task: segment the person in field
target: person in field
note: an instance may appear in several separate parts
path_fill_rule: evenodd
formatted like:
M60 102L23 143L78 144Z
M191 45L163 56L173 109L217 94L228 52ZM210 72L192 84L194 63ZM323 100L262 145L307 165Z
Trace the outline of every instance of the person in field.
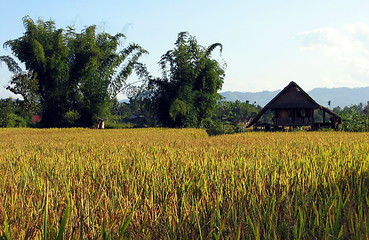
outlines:
M97 125L97 129L104 129L104 120L100 118L99 117Z

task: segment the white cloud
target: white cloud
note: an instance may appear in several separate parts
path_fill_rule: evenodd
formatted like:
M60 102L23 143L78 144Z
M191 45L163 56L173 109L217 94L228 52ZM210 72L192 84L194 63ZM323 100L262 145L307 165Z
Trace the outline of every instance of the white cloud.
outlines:
M330 56L348 54L352 54L355 48L355 47L352 41L333 28L324 28L306 32L300 33L298 37L302 42L303 45L302 50L318 50L322 51L325 55Z
M359 37L369 38L369 25L367 25L362 23L358 23L356 24L349 24L345 25L345 29L348 33L353 34Z
M361 23L349 24L344 26L343 30L340 31L333 28L323 28L301 33L297 36L302 45L301 50L304 51L314 51L323 55L344 66L347 75L345 80L340 80L340 85L351 86L365 86L369 85L369 25ZM332 71L336 71L336 69L332 69Z

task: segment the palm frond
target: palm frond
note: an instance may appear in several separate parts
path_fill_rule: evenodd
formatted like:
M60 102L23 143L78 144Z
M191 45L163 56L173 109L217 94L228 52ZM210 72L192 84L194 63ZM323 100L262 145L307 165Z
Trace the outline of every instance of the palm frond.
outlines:
M220 53L222 53L223 49L223 45L220 43L213 43L215 44L211 44L207 49L206 52L206 56L208 56L213 52L215 48L220 47Z
M189 33L185 31L181 32L178 35L177 39L175 43L176 46L183 44L185 42L187 42L189 35Z
M123 60L133 53L134 52L136 51L141 53L141 55L144 54L148 54L148 51L143 48L140 45L132 43L130 44L125 48L121 51L120 50L120 55L123 59Z
M15 74L16 73L20 73L22 70L14 59L9 56L0 56L0 62L5 62L9 70L10 71Z
M119 39L124 38L125 40L126 36L122 33L119 33L113 36L113 38L114 40L119 41Z
M141 56L148 53L147 51L137 44L130 44L127 48L123 49L120 53L120 62L116 65L116 69L120 69L110 81L109 92L112 99L121 91L129 85L126 82L127 79L136 68L137 66L141 67L138 72L143 76L148 73L142 67L142 65L138 65L138 61Z
M173 54L173 50L170 50L165 53L165 54L161 56L159 63L159 64L164 76L167 76L167 63L171 63L170 64L172 68L174 60Z

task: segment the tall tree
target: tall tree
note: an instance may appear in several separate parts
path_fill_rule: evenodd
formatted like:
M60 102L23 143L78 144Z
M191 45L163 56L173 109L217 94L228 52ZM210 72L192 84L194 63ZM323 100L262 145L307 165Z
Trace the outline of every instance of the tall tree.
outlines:
M12 52L25 66L27 71L33 73L38 82L38 90L42 107L43 115L43 122L48 126L58 126L62 124L65 113L69 110L71 101L70 96L75 88L69 84L69 75L68 62L69 50L65 43L65 38L63 34L63 29L56 29L54 21L46 21L39 20L36 24L30 17L24 17L23 22L26 30L23 36L17 39L7 41L4 45L11 48Z
M126 37L122 34L118 34L114 36L106 33L102 33L96 34L96 26L90 26L81 33L71 35L73 36L69 42L70 49L73 51L73 58L71 62L71 81L78 84L78 103L76 108L80 115L79 123L88 126L92 124L97 117L102 115L110 110L109 108L117 94L127 85L126 80L137 67L139 57L143 54L148 52L136 44L131 44L122 50L118 51L120 43L120 39Z
M197 40L186 32L180 32L178 36L174 49L169 51L162 56L159 63L162 71L162 78L152 78L148 83L147 90L140 93L139 97L145 101L149 101L150 106L155 106L154 110L157 112L158 118L163 125L173 127L201 127L206 125L210 120L216 105L216 101L221 98L217 91L221 89L224 79L225 72L224 71L225 65L211 58L211 54L218 46L222 51L222 45L218 43L213 44L208 47L204 47L198 44Z
M120 39L126 37L122 34L112 35L105 33L96 34L96 26L89 26L80 33L76 33L74 29L69 26L67 30L55 28L55 22L39 20L35 23L30 17L24 17L23 22L26 30L22 37L7 41L4 45L10 48L19 61L24 63L26 69L23 73L22 77L14 78L10 85L9 89L17 93L22 93L36 89L39 99L43 116L43 122L45 126L63 126L66 122L66 116L69 111L77 112L79 116L78 123L84 126L91 126L95 118L103 113L105 108L121 89L130 74L134 70L139 57L146 51L136 44L132 44L118 52L120 44ZM3 55L2 59L13 70L19 71L19 67L15 67L15 61ZM25 84L25 81L37 83L37 88L30 89L31 84ZM23 91L17 91L21 86ZM24 72L28 74L26 79Z

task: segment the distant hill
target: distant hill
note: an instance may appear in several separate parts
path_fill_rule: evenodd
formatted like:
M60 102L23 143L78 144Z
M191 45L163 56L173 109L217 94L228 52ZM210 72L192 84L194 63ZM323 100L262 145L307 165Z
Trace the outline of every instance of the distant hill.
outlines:
M331 101L331 106L333 107L338 106L343 107L361 103L366 104L369 100L369 87L365 87L361 88L315 88L307 93L320 104L326 106L329 100Z
M316 88L312 90L307 92L317 103L327 107L329 101L331 101L331 107L341 106L340 107L348 106L361 103L366 104L369 100L369 87L355 88L349 88L344 87L340 88ZM278 94L280 90L275 91L249 92L237 92L229 91L219 93L228 101L234 101L238 100L243 102L248 101L252 103L256 102L257 105L263 106L267 104L272 98Z

